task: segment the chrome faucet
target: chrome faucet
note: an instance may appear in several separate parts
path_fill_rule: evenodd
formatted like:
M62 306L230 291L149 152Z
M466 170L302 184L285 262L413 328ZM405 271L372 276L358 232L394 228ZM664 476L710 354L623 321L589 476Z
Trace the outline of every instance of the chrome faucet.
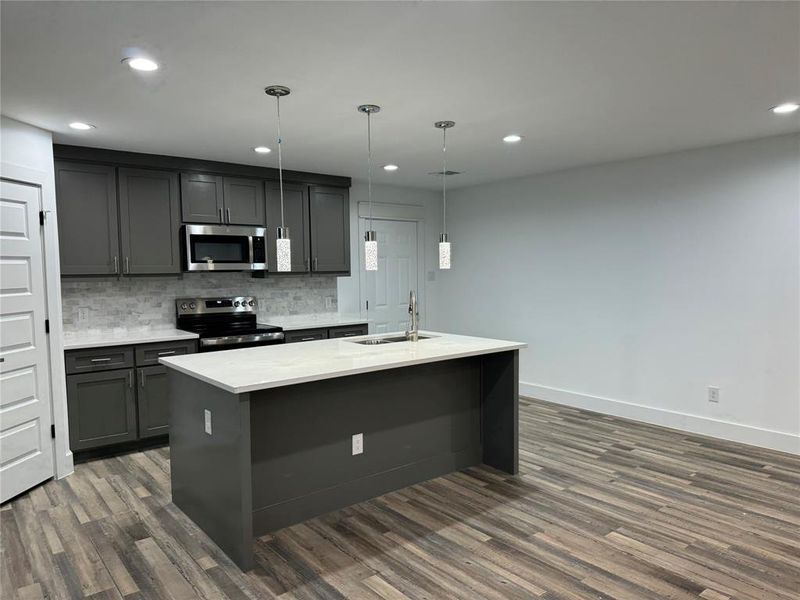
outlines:
M418 327L419 314L417 304L416 293L412 290L410 292L408 309L409 315L409 330L406 331L406 336L407 340L416 342L419 338Z

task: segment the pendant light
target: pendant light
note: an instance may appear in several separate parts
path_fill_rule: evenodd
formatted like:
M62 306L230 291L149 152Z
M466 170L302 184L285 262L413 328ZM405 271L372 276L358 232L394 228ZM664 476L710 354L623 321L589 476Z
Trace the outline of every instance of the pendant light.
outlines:
M368 228L365 234L365 269L368 271L378 271L378 252L376 232L372 228L372 164L371 141L371 115L380 111L380 107L376 105L366 104L358 106L357 111L367 114L368 168L368 187L369 221Z
M273 85L265 88L265 93L276 98L277 117L278 151L279 186L281 213L281 225L277 228L276 247L277 271L282 272L286 272L291 271L291 243L290 239L289 228L285 226L284 213L284 194L282 172L282 144L280 110L280 101L281 97L289 95L291 90L287 87L279 85Z
M439 239L439 269L451 269L451 246L448 237L446 225L446 183L447 171L446 148L446 135L447 129L451 128L455 125L455 121L437 121L434 125L437 129L441 129L443 134L443 144L442 148L443 156L442 181L443 203L443 225L442 232Z

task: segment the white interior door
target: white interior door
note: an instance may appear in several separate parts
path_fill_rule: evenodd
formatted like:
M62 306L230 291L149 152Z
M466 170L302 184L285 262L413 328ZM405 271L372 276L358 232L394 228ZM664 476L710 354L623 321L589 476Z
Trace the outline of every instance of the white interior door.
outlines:
M378 246L378 271L364 271L362 266L362 290L368 305L368 316L374 333L405 331L409 322L408 308L409 294L410 290L418 291L417 221L383 220L373 220L372 228L376 231ZM361 241L366 229L366 219L360 219ZM359 248L362 255L361 265L364 265L363 252L363 242Z
M41 188L2 179L0 183L0 501L5 501L54 475L49 376L49 356L45 327L46 314L43 251L39 218L41 202Z

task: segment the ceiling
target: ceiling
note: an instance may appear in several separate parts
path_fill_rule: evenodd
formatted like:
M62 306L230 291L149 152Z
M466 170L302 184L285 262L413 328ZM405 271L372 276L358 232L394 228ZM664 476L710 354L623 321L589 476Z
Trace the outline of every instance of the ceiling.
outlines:
M3 2L2 11L2 63L0 97L3 114L53 131L56 142L274 166L278 154L256 155L251 148L261 144L275 148L275 101L262 93L266 84L287 84L293 91L282 103L285 168L365 178L366 174L366 117L355 110L359 103L377 103L384 108L372 121L375 164L396 163L401 168L392 174L376 169L376 182L436 189L439 179L427 173L441 169L441 132L432 128L435 120L452 119L457 125L448 134L448 167L464 172L447 180L452 188L542 172L800 130L800 113L776 117L768 107L800 96L800 3L792 2L462 2L283 2ZM155 73L136 73L119 63L132 49L151 54L163 67ZM97 125L91 132L75 132L66 125L77 119ZM525 136L517 145L504 144L500 138L512 132Z

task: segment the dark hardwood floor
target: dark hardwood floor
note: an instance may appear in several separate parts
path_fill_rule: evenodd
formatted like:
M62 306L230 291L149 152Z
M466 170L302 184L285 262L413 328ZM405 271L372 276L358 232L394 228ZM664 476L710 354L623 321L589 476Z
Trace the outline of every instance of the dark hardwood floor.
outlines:
M276 532L257 541L257 569L243 574L170 502L168 449L158 449L80 464L72 477L47 483L4 505L0 514L2 529L1 590L3 599L63 598L190 599L292 598L573 599L596 598L796 599L800 596L800 457L725 442L525 399L521 409L521 474L513 478L487 468L475 468L439 478Z

